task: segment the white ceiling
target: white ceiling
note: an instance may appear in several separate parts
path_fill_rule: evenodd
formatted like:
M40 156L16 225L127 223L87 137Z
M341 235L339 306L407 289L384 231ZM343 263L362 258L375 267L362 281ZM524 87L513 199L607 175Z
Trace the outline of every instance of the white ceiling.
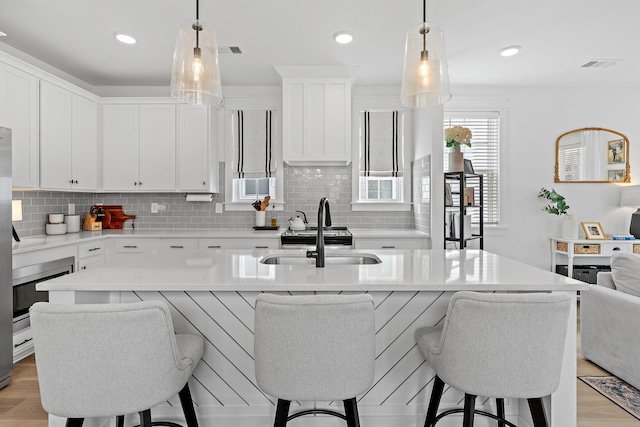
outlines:
M636 22L640 13L640 2L634 0L429 0L427 20L441 23L444 29L452 85L479 85L640 86L640 26ZM422 4L420 0L226 0L201 0L200 19L214 25L220 46L241 46L245 54L220 56L222 85L278 85L281 81L274 65L326 65L355 67L354 85L400 85L405 36L408 29L422 21ZM0 31L8 34L0 42L47 63L93 86L169 86L175 38L180 24L195 17L195 0L0 0ZM331 36L340 29L355 33L354 43L345 46L336 44ZM623 60L613 67L584 69L579 66L593 59ZM127 32L139 38L137 45L129 46L118 43L112 35L117 31ZM509 58L500 57L497 50L508 45L520 45L524 48L519 55Z

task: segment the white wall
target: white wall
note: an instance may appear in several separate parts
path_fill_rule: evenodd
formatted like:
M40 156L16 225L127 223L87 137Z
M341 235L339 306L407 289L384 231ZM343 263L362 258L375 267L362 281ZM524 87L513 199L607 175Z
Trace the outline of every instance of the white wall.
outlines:
M640 118L637 107L640 96L640 88L609 88L605 89L575 88L536 88L454 88L454 97L504 97L507 101L507 126L502 155L506 156L506 167L503 171L504 184L501 196L501 227L494 229L486 228L484 249L543 268L549 268L551 263L549 237L559 236L561 218L543 212L544 202L536 196L541 187L554 188L565 197L576 220L600 222L606 234L627 233L632 209L618 207L621 185L604 183L554 183L555 143L558 136L567 131L584 127L600 127L615 130L626 135L630 142L631 184L640 184ZM433 228L441 227L435 222L440 219L434 216ZM434 240L433 247L440 247L439 243Z

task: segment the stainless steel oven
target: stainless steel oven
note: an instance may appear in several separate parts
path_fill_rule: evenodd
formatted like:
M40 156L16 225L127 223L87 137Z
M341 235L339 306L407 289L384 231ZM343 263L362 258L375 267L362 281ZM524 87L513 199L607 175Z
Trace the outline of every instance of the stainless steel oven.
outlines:
M74 271L74 265L75 261L74 257L70 257L61 259L13 269L13 332L15 333L24 329L30 326L29 319L29 309L35 302L44 301L48 301L48 292L36 291L36 284L40 282L71 273Z

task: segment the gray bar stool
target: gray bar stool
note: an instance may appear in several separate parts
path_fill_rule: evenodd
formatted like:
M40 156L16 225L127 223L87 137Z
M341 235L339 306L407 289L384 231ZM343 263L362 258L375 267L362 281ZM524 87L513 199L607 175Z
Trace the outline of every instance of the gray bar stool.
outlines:
M45 411L54 415L67 418L67 426L82 426L84 418L117 416L117 427L124 426L124 415L139 413L141 425L147 427L151 425L150 408L162 403L178 394L189 427L197 427L198 424L187 382L203 353L203 338L195 335L174 333L173 325L168 307L162 301L144 301L139 303L68 305L37 303L30 310L36 362L42 405ZM179 426L174 423L153 422L153 425Z
M274 427L284 427L289 420L308 414L319 413L336 416L347 421L348 427L359 427L359 420L356 397L369 389L373 383L375 352L374 305L372 297L364 294L356 295L279 296L270 294L261 294L256 298L255 317L255 369L257 384L265 393L278 399ZM328 401L343 400L345 415L334 411L318 409L305 410L289 415L290 401Z
M514 398L527 399L535 427L548 427L542 397L553 393L559 385L570 307L570 297L563 293L498 294L492 293L458 292L451 299L443 327L433 327L421 328L416 331L416 342L421 352L436 374L424 427L432 427L443 417L453 413L463 412L463 427L472 427L476 413L498 420L498 427L516 426L505 419L503 398ZM445 383L465 393L464 409L453 409L437 414ZM497 398L497 415L474 409L476 396Z

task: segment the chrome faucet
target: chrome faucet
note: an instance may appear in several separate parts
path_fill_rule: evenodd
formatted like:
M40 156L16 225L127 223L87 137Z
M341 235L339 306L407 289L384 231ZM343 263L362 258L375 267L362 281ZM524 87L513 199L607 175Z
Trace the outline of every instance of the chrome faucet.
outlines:
M316 239L316 251L307 251L306 256L309 258L316 258L316 267L325 267L325 250L323 228L323 222L327 227L332 225L330 211L329 201L324 197L320 201L318 211L318 223Z

